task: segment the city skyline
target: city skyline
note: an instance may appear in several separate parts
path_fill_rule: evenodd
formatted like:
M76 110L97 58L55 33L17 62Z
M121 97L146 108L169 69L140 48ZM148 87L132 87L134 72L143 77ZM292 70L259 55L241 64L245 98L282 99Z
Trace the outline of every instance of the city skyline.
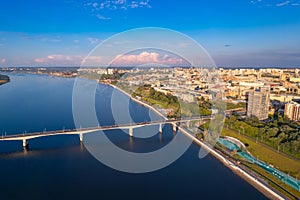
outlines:
M199 1L158 1L154 0L136 1L121 0L111 1L90 1L86 0L82 1L69 0L67 1L17 2L11 1L4 1L0 9L2 21L0 25L0 67L29 66L80 66L82 60L98 45L112 35L134 28L151 27L161 27L181 32L187 35L202 45L208 52L218 67L260 67L300 67L300 42L298 36L300 32L300 5L298 0L284 1L269 1L265 0L249 1ZM157 52L148 51L143 54L148 59ZM137 59L142 55L136 54Z

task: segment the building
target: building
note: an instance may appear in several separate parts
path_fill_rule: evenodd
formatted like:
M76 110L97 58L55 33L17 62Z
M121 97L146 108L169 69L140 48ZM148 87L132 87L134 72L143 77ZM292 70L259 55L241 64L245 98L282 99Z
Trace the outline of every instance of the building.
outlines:
M248 94L248 98L247 115L249 117L255 116L260 120L264 120L268 118L269 109L270 95L270 87L266 86L262 86L257 89L250 90Z
M300 121L300 104L296 102L292 101L290 102L286 104L285 103L284 115L286 115L290 120L295 121Z

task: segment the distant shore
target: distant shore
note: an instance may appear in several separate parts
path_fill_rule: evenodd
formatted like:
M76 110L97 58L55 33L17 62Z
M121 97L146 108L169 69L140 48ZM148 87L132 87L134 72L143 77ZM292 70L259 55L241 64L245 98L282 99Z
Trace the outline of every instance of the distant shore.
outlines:
M10 80L9 76L0 74L0 85L10 82Z

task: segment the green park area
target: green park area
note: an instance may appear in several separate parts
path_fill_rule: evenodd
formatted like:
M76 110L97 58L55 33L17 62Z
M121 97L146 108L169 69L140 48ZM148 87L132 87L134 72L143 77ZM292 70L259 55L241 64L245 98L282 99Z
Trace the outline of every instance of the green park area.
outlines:
M238 132L239 132L251 138L267 145L281 152L289 155L296 158L300 159L300 141L299 124L290 121L287 117L283 117L279 114L268 118L270 119L266 122L259 121L256 117L242 119L237 116L231 115L229 119L226 119L224 126Z
M229 110L241 108L246 108L246 103L244 102L239 102L235 104L233 103L229 103L229 101L226 105L226 110Z
M296 159L278 152L276 150L271 148L244 135L240 133L230 129L224 128L222 132L222 136L228 136L236 138L245 144L246 144L247 148L252 155L256 158L266 163L287 174L296 178L300 178L300 161ZM245 166L256 172L265 179L268 183L281 192L291 198L293 198L290 193L295 196L299 196L300 192L280 181L271 174L267 172L258 166L254 164L247 162L243 162Z
M192 103L179 102L178 98L170 93L165 93L158 91L157 91L150 85L145 85L138 87L132 94L133 97L139 97L151 105L157 105L165 109L166 109L170 110L168 114L167 115L168 118L171 118L190 117L199 115L204 116L211 115L211 111L210 110L212 106L210 102L203 100L205 99L200 99L198 102Z
M235 131L224 128L222 132L223 137L224 136L230 136L236 138L245 144L246 144L247 148L251 153L253 156L273 166L281 171L291 175L292 176L300 178L300 161L296 159L292 158L280 153L273 149L262 144L242 135Z
M89 79L94 80L96 80L103 83L108 83L106 82L113 84L117 84L119 79L124 75L122 74L116 73L116 72L112 74L98 74L92 71L82 71L77 75L80 77Z

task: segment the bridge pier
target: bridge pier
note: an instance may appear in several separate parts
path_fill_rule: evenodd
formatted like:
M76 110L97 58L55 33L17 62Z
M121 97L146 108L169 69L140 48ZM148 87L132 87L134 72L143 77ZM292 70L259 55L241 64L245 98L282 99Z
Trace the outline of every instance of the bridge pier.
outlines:
M177 125L175 124L173 124L173 132L176 132L177 130Z
M163 124L159 124L159 133L162 133L162 128Z
M83 142L83 134L81 132L79 135L80 142Z
M190 127L190 121L187 121L186 123L187 127Z
M23 147L26 148L28 147L28 141L25 139L23 139Z
M132 137L133 137L133 128L129 128L129 136Z

